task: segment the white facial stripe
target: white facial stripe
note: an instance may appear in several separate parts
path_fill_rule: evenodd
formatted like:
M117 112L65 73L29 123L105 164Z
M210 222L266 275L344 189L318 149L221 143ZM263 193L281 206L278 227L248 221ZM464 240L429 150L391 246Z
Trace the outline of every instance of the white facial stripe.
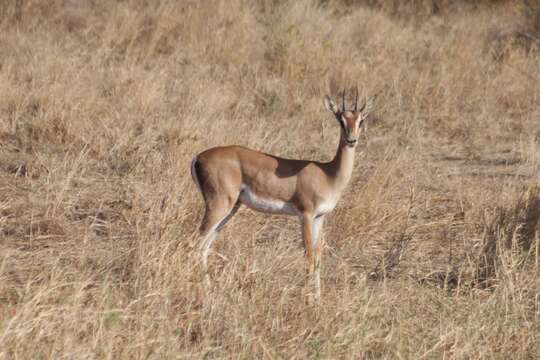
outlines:
M346 119L341 115L339 120L344 129L347 127Z

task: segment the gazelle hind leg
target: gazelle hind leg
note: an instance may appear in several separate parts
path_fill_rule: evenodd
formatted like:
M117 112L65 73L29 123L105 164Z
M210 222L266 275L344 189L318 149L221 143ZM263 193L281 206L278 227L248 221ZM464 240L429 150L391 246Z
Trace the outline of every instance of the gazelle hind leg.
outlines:
M212 201L206 204L205 212L200 229L201 238L200 243L201 263L206 285L210 285L210 279L208 273L208 257L212 244L215 240L218 233L232 217L238 209L239 205L238 201L234 202L224 197ZM230 205L234 203L234 207Z
M216 229L217 232L219 232L229 221L237 212L239 209L241 205L241 201L237 201L229 213L224 219L220 221Z
M209 252L212 244L215 240L217 236L217 232L215 228L211 228L207 233L202 235L200 243L201 263L203 271L205 278L205 282L209 282L208 273L208 266L207 261Z

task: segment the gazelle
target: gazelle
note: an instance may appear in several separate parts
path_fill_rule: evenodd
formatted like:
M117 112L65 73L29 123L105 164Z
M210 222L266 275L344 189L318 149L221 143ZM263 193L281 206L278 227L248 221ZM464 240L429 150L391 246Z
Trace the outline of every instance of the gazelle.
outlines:
M319 241L325 217L336 205L352 174L355 150L360 132L360 128L372 107L374 98L369 98L358 110L358 89L356 89L356 98L354 109L348 111L345 106L345 90L343 93L341 110L328 95L324 99L325 107L332 112L341 128L341 134L335 157L329 162L287 159L239 146L214 147L194 156L191 165L192 177L200 190L205 201L205 213L200 226L200 246L202 267L205 273L205 281L209 283L207 259L210 248L217 234L234 215L242 204L260 212L293 215L297 216L301 222L303 239L308 266L308 273L313 278L316 302L320 301L320 266L323 241Z

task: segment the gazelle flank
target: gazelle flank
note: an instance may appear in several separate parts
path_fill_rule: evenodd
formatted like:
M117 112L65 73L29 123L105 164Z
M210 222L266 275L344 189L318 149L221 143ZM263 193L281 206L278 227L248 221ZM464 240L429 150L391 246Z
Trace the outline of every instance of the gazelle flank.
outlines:
M300 219L309 276L313 279L316 302L320 301L320 270L322 243L319 239L321 234L325 216L334 209L344 189L350 180L353 168L355 151L361 127L373 104L373 97L358 108L358 89L356 89L356 101L353 109L346 110L344 90L341 110L327 95L324 100L326 108L331 111L341 128L339 143L334 158L329 162L287 159L239 146L214 147L194 156L191 166L191 172L194 180L201 192L205 203L205 211L200 228L200 242L201 260L206 282L209 283L207 259L212 244L219 232L243 204L254 210L266 213L294 215Z

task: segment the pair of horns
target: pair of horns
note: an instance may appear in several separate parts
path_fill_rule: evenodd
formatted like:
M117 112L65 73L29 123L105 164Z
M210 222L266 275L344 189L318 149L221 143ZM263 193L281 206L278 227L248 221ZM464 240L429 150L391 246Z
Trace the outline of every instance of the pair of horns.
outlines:
M358 87L356 87L355 90L355 99L354 112L360 111L361 112L363 111L366 105L366 102L364 102L360 110L358 110L358 106L359 94ZM342 95L342 110L343 112L346 111L345 102L346 91L344 88Z

